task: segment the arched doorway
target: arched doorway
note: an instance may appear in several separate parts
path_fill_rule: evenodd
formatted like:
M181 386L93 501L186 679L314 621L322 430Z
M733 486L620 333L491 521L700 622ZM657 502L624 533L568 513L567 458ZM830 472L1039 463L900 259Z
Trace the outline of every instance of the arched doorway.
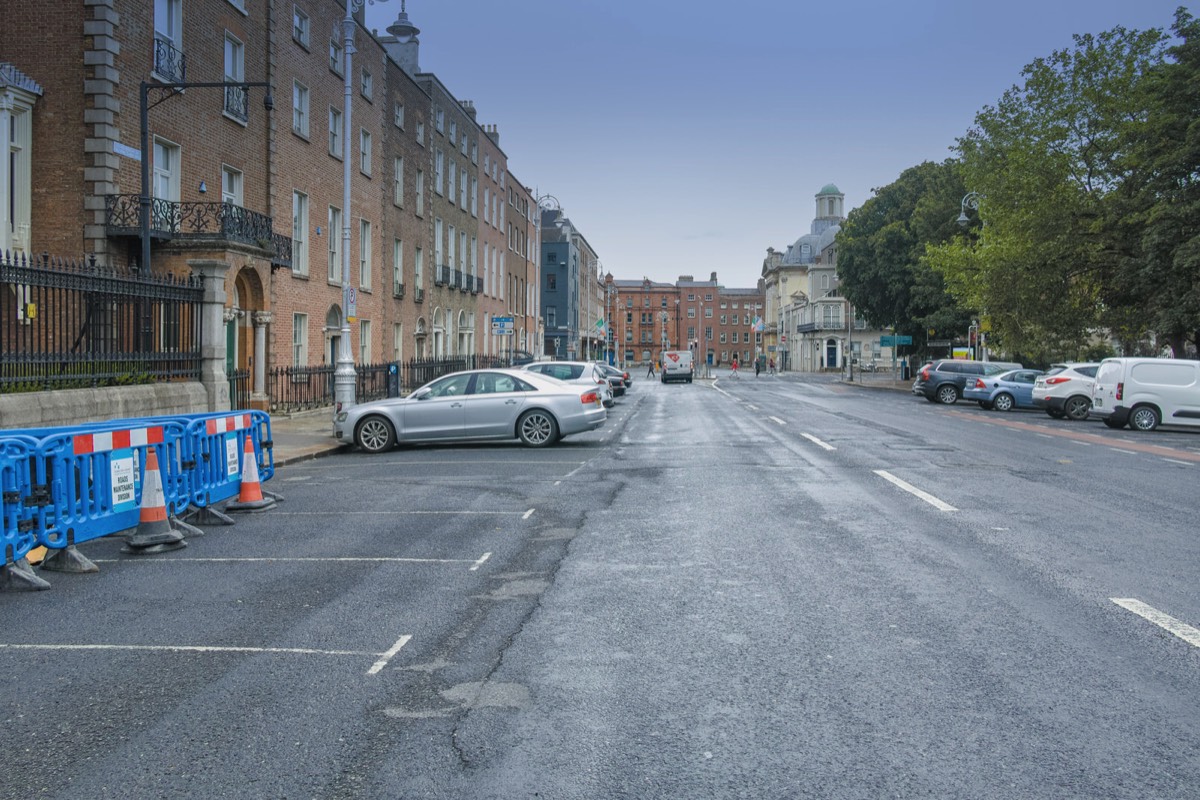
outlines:
M428 344L427 327L424 317L418 317L414 331L415 345L414 357L418 359L424 359L428 357L428 352L427 348Z
M325 344L322 363L336 366L341 338L341 307L337 304L333 304L327 312L324 329Z
M828 369L833 369L840 366L838 355L838 339L831 338L826 340L825 347L825 354L823 362L823 366Z
M438 308L434 310L432 325L432 358L439 359L445 357L445 335L442 310Z

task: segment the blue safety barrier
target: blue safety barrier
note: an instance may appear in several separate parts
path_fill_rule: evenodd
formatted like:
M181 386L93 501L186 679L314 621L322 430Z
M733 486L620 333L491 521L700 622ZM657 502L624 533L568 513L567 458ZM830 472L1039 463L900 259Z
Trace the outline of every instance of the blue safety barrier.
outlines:
M171 516L184 513L191 505L201 509L239 494L246 439L251 441L261 481L274 476L269 414L260 410L135 418L79 424L67 427L0 431L0 466L4 492L2 545L11 545L15 561L39 543L54 550L138 526L147 450L155 447L165 504Z
M35 522L33 518L33 508L25 502L33 493L33 472L37 442L34 438L19 436L10 436L0 439L0 545L3 549L4 558L0 566L14 564L24 558L36 545Z

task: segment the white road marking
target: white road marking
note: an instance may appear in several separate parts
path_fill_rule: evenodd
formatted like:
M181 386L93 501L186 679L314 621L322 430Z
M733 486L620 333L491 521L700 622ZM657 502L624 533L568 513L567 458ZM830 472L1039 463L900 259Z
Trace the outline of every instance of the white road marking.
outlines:
M755 411L759 410L757 406L747 403L747 408L753 411Z
M377 674L388 662L411 639L411 635L404 635L397 640L397 642L374 663L367 673L369 675Z
M473 564L478 561L469 559L447 559L400 557L329 557L181 557L150 560L132 559L91 559L97 563L145 564L181 562L204 563L222 563L245 562L249 563L294 562L335 562L358 563L362 562L375 563L423 563L456 564L464 563Z
M555 481L553 485L556 486L560 485L562 482L560 479L559 481Z
M491 553L487 552L474 562L469 571L476 571L484 563L490 558Z
M1109 598L1112 602L1141 617L1159 626L1195 647L1200 647L1200 630L1192 626L1182 622L1134 598Z
M801 433L801 436L807 439L822 448L828 451L832 451L836 450L836 447L824 442L811 434L805 433Z
M1162 459L1170 463L1182 465L1187 466L1194 466L1193 462L1188 462L1167 458Z
M1132 455L1137 455L1136 451L1130 451L1113 447L1110 447L1110 449L1116 452Z
M880 476L902 489L912 494L942 511L957 511L958 509L925 492L898 478L885 470L875 470L874 473Z
M271 516L327 516L331 515L380 516L411 515L503 515L524 513L519 511L488 511L466 510L385 510L375 511L331 510L329 511L309 511L305 512L287 511L279 511Z
M1067 440L1073 443L1082 446L1092 446L1091 442L1085 442L1069 439Z
M1043 438L1054 439L1059 437L1052 436L1048 434L1038 433L1035 434L1035 435Z
M787 423L783 420L777 417L772 416L767 417L781 426L786 426Z
M93 650L183 652L212 653L262 653L342 656L379 656L384 654L374 652L339 650L325 650L305 648L285 648L178 645L116 645L94 644L30 644L0 643L0 649L53 650Z
M535 510L536 509L530 508L523 514L522 519L526 520L532 516Z

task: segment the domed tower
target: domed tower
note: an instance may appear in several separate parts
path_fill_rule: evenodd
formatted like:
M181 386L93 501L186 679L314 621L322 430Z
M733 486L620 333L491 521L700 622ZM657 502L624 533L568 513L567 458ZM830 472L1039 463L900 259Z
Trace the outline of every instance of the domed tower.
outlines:
M844 212L844 194L832 183L823 187L816 195L816 215L811 226L811 233L820 234L832 226L839 225L845 219Z

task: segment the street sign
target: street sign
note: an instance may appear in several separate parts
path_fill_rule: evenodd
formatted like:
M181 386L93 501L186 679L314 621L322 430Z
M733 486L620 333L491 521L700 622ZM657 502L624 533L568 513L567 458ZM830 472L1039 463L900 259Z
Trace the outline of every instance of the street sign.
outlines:
M493 335L514 335L514 317L492 317L492 331Z
M912 345L912 337L909 335L885 335L880 337L880 347L894 347L898 345Z
M927 346L932 347L949 347L951 344L951 340L947 339L931 339L927 341Z

